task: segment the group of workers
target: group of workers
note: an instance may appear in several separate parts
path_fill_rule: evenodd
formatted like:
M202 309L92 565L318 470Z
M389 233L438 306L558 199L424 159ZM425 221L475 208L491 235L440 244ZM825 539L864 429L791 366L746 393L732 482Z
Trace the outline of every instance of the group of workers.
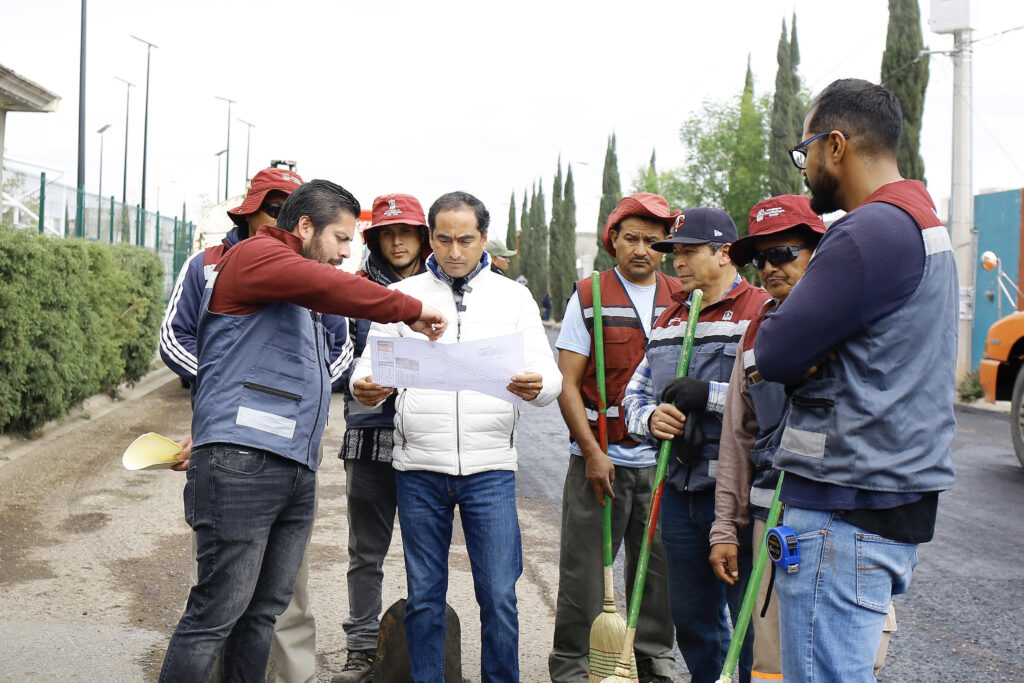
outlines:
M893 625L892 596L906 592L917 560L916 547L933 536L939 492L952 486L953 397L958 289L950 242L923 184L900 177L895 158L903 120L896 97L879 85L847 78L833 83L815 97L791 156L812 196L773 196L752 207L744 238L726 212L705 207L673 211L663 197L645 192L623 198L608 218L601 241L617 265L599 275L600 317L590 279L581 280L567 303L553 358L537 306L527 289L502 275L501 245L488 244L489 212L477 198L461 191L442 195L425 212L411 194L384 194L373 201L371 225L362 234L369 253L358 275L334 268L348 255L360 203L339 185L272 168L257 174L223 244L196 254L181 268L159 336L162 357L192 385L193 423L178 468L187 471L183 508L194 535L196 570L187 605L168 646L160 681L205 681L217 665L224 680L262 681L272 646L280 682L315 679L315 635L306 589L306 548L316 511L316 473L332 387L344 394L346 429L338 455L344 461L349 536L347 662L334 683L373 681L382 602L382 569L399 515L408 589L404 623L412 681L444 682L448 560L455 510L458 506L481 615L481 681L519 681L518 617L515 586L523 567L515 494L517 400L539 407L557 400L571 438L563 495L558 590L549 673L552 681L587 681L590 627L603 608L602 509L611 505L613 548L625 547L626 595L634 583L653 497L662 496L634 644L639 681L672 681L676 644L695 683L719 678L774 494L785 505L781 524L799 552L799 564L766 573L739 661L739 680L873 681ZM468 391L390 387L371 376L372 339L410 337L450 344L518 333L523 338L524 368L507 379L512 401ZM676 377L694 290L703 291L688 372ZM663 494L654 489L658 443L672 441ZM607 449L600 443L598 373L605 376ZM847 213L827 229L819 216L841 210ZM660 272L663 255L670 254L677 278ZM603 350L595 349L595 318L602 320ZM763 289L739 274L749 266Z

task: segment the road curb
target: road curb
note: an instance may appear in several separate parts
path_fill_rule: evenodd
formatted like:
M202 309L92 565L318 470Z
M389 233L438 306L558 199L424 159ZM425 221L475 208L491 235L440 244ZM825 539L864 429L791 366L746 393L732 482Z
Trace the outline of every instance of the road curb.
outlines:
M97 394L87 399L80 405L73 408L62 418L48 422L39 430L35 438L29 438L19 435L0 435L0 468L42 446L79 427L82 422L98 418L152 392L172 381L177 381L178 376L172 371L162 365L143 376L134 386L119 385L114 399L109 393Z

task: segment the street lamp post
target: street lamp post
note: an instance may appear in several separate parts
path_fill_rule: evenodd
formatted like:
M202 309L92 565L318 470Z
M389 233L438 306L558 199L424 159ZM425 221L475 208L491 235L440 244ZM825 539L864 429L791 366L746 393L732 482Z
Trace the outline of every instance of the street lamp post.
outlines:
M144 212L146 208L146 189L147 167L148 124L149 84L150 86L150 63L151 49L158 46L143 39L133 35L131 37L147 45L146 91L145 100L144 129L143 159L142 174L141 199L140 207Z
M224 199L228 199L229 172L230 156L230 133L231 105L236 101L220 96L215 96L215 98L227 102L228 106L227 125L227 135L224 179Z
M250 179L250 163L249 165L250 158L249 154L250 148L251 131L255 124L253 124L241 119L238 119L239 122L247 126L246 166L246 189L248 189L248 182Z
M215 155L217 158L217 191L215 195L215 201L220 195L220 187L221 173L220 175L221 164L220 159L222 155L226 154L227 148L216 153Z
M114 78L126 84L126 106L125 129L124 164L123 173L122 205L126 205L127 172L129 129L130 97L130 89L136 85L118 76L114 76Z
M97 239L100 239L102 228L102 209L103 205L102 182L103 156L103 144L104 140L103 135L110 127L110 124L106 124L97 131L100 137L100 149L98 181L98 196L97 219Z

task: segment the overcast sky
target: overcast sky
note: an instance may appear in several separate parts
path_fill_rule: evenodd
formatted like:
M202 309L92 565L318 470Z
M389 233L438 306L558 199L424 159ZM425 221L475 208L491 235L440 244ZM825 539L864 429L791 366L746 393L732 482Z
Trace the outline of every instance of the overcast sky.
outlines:
M524 189L541 179L550 206L551 184L558 157L574 166L580 231L595 230L606 137L615 131L624 193L655 148L660 170L682 165L686 152L677 135L681 123L706 100L724 100L740 94L749 52L758 94L773 90L780 23L796 11L801 61L799 72L814 93L841 76L878 80L887 24L887 1L760 0L587 2L521 0L515 3L395 0L292 2L93 0L88 5L86 190L97 192L100 126L110 124L104 144L103 194L121 196L126 88L114 75L132 81L128 158L129 202L138 201L141 176L146 50L131 34L153 41L149 119L147 205L175 215L186 200L191 219L217 191L217 153L226 147L227 105L214 96L232 98L230 194L244 191L246 130L237 118L253 123L250 166L254 173L272 158L295 159L305 180L322 176L348 187L366 207L381 192L410 192L426 207L440 194L458 188L479 196L491 210L496 236L504 239L510 193L515 190L518 215ZM63 97L54 114L10 113L7 118L6 156L41 166L68 186L76 183L80 2L65 0L0 0L0 63ZM974 44L974 189L1024 187L1024 76L1024 29ZM929 188L937 201L949 196L953 67L948 55L932 55L921 142ZM972 0L971 21L977 38L1024 25L1024 1ZM931 50L951 50L954 38L929 31L930 1L921 0L924 41Z

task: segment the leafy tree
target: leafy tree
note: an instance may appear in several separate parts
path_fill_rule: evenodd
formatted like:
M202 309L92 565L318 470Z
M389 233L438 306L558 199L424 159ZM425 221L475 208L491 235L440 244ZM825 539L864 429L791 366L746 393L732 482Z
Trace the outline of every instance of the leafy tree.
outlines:
M555 192L562 195L555 203L553 198L553 207L557 205L557 218L554 207L550 231L550 290L552 301L552 316L554 320L562 320L566 302L572 291L573 283L576 277L575 254L575 210L574 185L570 163L563 188L560 160L555 184Z
M882 57L881 81L884 86L896 95L899 100L903 116L903 128L897 155L898 166L902 177L925 181L924 163L919 151L921 126L925 93L929 76L929 60L920 53L925 50L920 23L920 11L917 0L889 0L889 19L885 50Z
M621 183L617 167L616 138L614 132L608 139L602 179L602 194L597 225L597 255L594 262L594 269L601 271L609 269L615 265L615 259L605 251L601 238L607 219L621 198Z
M671 174L665 174L659 175L656 168L656 152L653 150L647 169L640 169L632 187L632 193L645 192L657 194L662 194L662 186L668 186L673 184L675 177ZM663 258L659 267L662 272L672 276L676 275L672 258ZM677 201L674 203L670 198L666 197L672 210L683 208L684 202ZM655 260L660 253L655 252Z

